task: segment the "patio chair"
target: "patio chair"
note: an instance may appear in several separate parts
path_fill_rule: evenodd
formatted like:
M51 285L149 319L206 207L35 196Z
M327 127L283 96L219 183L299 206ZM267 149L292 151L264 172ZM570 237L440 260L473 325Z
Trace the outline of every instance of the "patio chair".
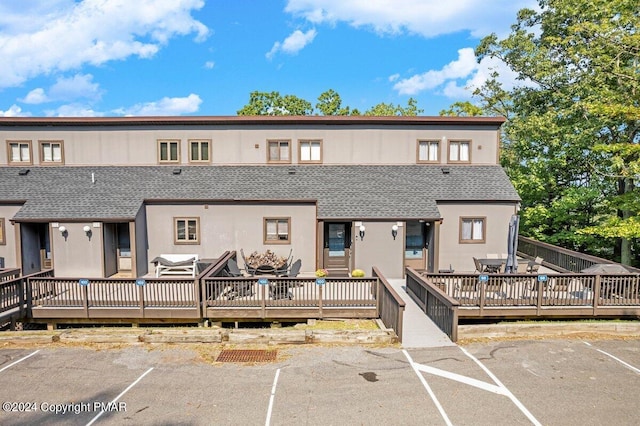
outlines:
M250 297L254 295L254 281L246 281L242 280L244 281L238 282L233 284L231 288L227 293L227 299L230 300L243 297Z
M481 273L483 272L483 267L479 260L475 257L473 257L474 263L475 264L476 272Z
M535 260L533 261L537 264L541 265L543 261L543 258L538 256L536 256Z
M242 277L243 275L241 271L238 266L237 262L233 259L229 259L227 263L227 268L228 272L231 277Z
M297 277L300 271L301 267L301 259L297 259L291 266L290 270L284 275L282 276L287 277Z
M286 261L283 265L275 269L275 275L282 276L284 276L288 272L291 267L292 263L292 249L291 249Z
M243 251L243 249L240 249L241 255L242 258L245 266L245 270L249 275L254 276L256 271L256 268L251 266L248 262L246 257Z

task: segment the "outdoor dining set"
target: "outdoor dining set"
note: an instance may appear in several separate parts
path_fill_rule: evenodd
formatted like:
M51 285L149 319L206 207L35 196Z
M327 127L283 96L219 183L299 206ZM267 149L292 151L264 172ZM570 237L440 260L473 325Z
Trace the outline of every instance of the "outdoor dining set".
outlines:
M507 264L508 262L507 255L487 254L487 258L477 258L473 257L476 272L481 273L503 273L507 272ZM520 274L533 273L537 273L544 259L540 257L536 257L534 260L526 259L517 259L517 265L514 265L514 269L513 272Z

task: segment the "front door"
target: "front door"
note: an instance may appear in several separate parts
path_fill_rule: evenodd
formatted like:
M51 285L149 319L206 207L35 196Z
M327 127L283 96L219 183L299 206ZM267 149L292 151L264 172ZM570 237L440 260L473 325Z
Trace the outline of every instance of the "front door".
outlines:
M426 261L428 256L427 227L426 223L418 221L406 221L405 242L405 266L414 268L415 269L426 269Z
M350 268L351 244L351 222L325 222L324 227L324 256L323 260L324 268L329 270L329 276L348 276Z

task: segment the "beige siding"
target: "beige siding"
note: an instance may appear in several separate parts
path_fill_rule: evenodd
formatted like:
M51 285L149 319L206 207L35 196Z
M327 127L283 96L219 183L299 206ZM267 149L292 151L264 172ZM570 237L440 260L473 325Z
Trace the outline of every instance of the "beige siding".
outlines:
M16 232L15 225L10 222L10 220L17 212L21 206L0 206L0 220L4 219L4 227L5 237L4 244L0 244L0 257L4 257L4 263L6 268L15 268L19 266L17 249L18 245L16 239Z
M355 268L364 270L367 276L371 275L372 267L376 265L386 278L403 278L404 238L404 226L400 226L395 241L391 233L391 228L397 222L365 222L361 223L366 227L365 236L362 241L358 235L358 227L354 227L355 236L353 241L354 247L354 264Z
M76 130L63 127L45 130L36 128L19 131L0 130L0 164L8 164L6 140L32 140L34 166L41 164L38 148L38 140L60 140L64 142L64 164L70 165L158 165L157 140L162 139L180 140L180 164L189 164L189 139L211 139L212 151L211 156L212 164L267 164L267 139L291 140L291 164L299 163L299 140L322 139L324 164L415 164L417 160L417 143L419 139L440 140L440 163L447 163L448 140L471 140L471 160L473 164L497 164L498 132L488 127L432 125L419 128L411 127L347 128L343 126L324 126L320 128L293 126L277 128L273 126L200 127L196 129L182 128L166 129L130 130L119 128L110 128L103 130Z
M271 204L250 205L246 203L235 205L147 205L146 210L148 233L149 260L164 253L198 254L199 258L216 258L227 250L236 250L241 268L243 265L239 254L242 248L247 256L254 251L263 252L268 249L281 256L288 256L291 249L293 258L302 260L302 272L311 272L315 270L316 224L316 204L297 205ZM263 239L263 217L291 217L290 239L291 244L264 244ZM173 217L198 217L200 221L200 243L196 245L173 244Z
M444 220L440 228L439 265L436 265L436 269L448 269L450 264L455 271L474 271L475 269L472 257L485 258L488 253L507 254L507 241L510 216L515 213L515 204L506 203L494 204L450 203L441 204L437 205ZM470 244L459 242L460 217L486 217L485 243Z
M72 223L60 222L58 226L64 226L67 230L68 234L66 240L56 227L52 228L52 239L51 243L53 256L53 265L56 277L100 278L104 276L102 258L103 260L103 242L102 227L97 228L93 228L91 222ZM87 225L91 226L92 232L91 238L88 238L82 228Z

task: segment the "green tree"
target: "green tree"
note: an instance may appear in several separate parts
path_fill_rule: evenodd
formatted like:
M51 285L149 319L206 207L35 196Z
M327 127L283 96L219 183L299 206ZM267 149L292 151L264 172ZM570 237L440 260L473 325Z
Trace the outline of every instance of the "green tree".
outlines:
M357 109L352 111L349 107L342 107L342 101L340 95L332 89L329 89L321 94L318 98L318 102L316 105L316 109L320 111L322 115L329 116L337 115L341 116L356 115L360 115Z
M503 161L523 199L523 232L550 242L603 255L609 245L616 247L613 254L624 263L631 263L632 243L640 234L640 227L636 226L640 204L636 186L640 115L640 17L637 0L539 0L540 11L521 10L509 36L501 41L494 35L484 38L476 50L479 60L488 56L501 58L526 84L507 92L493 79L477 92L486 108L509 117Z
M384 103L380 103L374 106L365 112L364 115L369 116L416 116L424 112L423 110L418 108L417 102L414 98L410 98L407 102L406 108L400 105L395 105L391 103L388 104Z
M439 114L441 116L480 116L484 115L484 111L482 107L473 104L468 101L459 101L453 103L449 108L445 110L441 110Z
M289 115L310 115L313 111L311 103L305 100L292 95L288 95L282 96L278 91L268 92L253 91L250 95L249 103L241 109L237 111L237 115L272 115L276 116Z

